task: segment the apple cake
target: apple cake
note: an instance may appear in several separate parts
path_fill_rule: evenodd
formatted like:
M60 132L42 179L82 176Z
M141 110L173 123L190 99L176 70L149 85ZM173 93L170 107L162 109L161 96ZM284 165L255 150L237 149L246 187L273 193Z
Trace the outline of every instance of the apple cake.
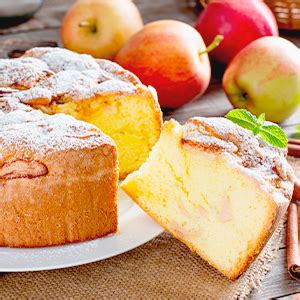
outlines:
M49 116L22 103L16 98L0 97L0 240L0 246L19 247L43 247L88 240L114 233L117 229L117 206L116 201L118 177L117 152L115 144L112 139L101 132L97 127L63 114ZM15 81L19 88L32 85L32 82L38 82L37 72L41 72L39 78L47 77L48 71L44 72L43 67L39 61L26 58L27 63L21 62L18 66L24 68L28 62L28 77L16 77L13 70L5 76ZM41 66L31 74L31 67L36 63ZM2 85L5 78L1 78ZM4 95L6 90L2 89Z
M125 178L127 174L137 169L146 159L152 147L157 141L161 132L162 116L155 90L151 87L144 86L135 75L125 70L115 63L102 59L95 59L88 55L80 54L61 48L33 48L25 53L21 58L0 60L0 88L6 88L6 96L17 98L22 102L48 114L64 113L72 116L80 120L88 122L96 126L113 139L117 145L119 156L120 178Z
M294 174L286 159L286 154L285 150L274 148L255 136L249 130L244 129L224 118L195 118L188 120L183 126L173 120L166 122L163 127L161 137L152 150L147 161L139 169L128 176L121 186L129 196L169 232L183 242L226 276L233 280L240 275L259 252L270 236L283 213L287 207L292 196L294 181Z

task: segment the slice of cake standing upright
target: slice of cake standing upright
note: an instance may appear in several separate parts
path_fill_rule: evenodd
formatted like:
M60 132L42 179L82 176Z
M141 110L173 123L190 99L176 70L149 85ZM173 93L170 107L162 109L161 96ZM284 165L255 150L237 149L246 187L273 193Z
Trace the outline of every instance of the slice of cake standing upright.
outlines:
M153 149L147 162L137 171L128 176L122 185L123 189L151 216L167 230L225 275L234 280L242 273L264 245L273 230L277 219L287 207L292 196L294 179L293 172L286 160L286 154L284 150L274 148L255 136L251 132L236 125L224 118L192 118L183 126L172 120L165 123L160 139Z

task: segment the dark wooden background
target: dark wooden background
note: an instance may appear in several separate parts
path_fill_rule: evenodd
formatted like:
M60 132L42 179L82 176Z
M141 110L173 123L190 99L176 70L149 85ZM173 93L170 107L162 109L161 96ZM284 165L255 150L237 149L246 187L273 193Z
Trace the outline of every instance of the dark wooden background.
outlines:
M60 41L59 30L60 22L66 10L74 1L70 0L46 0L42 10L31 20L25 24L9 29L0 30L0 57L7 57L11 54L13 50L24 50L31 47L39 45L60 45ZM223 116L226 112L232 108L223 91L220 84L222 73L219 67L213 66L214 77L207 92L201 98L197 98L192 102L180 108L175 111L169 112L165 115L166 120L171 117L183 122L188 118L194 116ZM283 239L276 259L272 264L272 268L266 277L261 287L260 291L254 292L251 297L255 299L280 298L300 298L300 281L291 280L288 275L286 268L286 252L285 239ZM134 0L140 10L145 23L156 20L163 19L176 19L193 25L197 17L191 0ZM300 124L300 107L295 114L283 123L281 124L288 133L293 132L295 125ZM292 41L300 47L300 33L288 33L286 32L281 34Z

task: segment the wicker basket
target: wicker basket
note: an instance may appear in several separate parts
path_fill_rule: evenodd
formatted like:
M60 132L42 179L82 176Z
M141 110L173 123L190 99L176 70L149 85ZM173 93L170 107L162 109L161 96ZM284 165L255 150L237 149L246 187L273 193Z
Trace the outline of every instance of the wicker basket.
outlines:
M296 30L300 30L300 0L265 0L266 4L270 7L274 14L276 18L278 25L279 29Z
M274 14L276 18L278 25L279 29L294 30L300 30L300 0L265 0L265 2L270 8ZM205 7L209 1L210 0L196 0L199 1L202 6Z

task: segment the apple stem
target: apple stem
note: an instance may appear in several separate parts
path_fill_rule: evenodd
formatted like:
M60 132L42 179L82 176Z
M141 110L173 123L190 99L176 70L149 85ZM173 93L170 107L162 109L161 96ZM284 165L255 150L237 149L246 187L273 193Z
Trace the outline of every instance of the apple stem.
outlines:
M79 27L83 27L90 28L91 31L95 33L96 31L97 33L97 29L96 24L88 21L82 21L79 23Z
M199 52L199 56L205 53L208 53L215 49L217 47L218 47L221 42L224 38L222 35L217 35L214 39L212 43L206 48L207 49L201 52Z

